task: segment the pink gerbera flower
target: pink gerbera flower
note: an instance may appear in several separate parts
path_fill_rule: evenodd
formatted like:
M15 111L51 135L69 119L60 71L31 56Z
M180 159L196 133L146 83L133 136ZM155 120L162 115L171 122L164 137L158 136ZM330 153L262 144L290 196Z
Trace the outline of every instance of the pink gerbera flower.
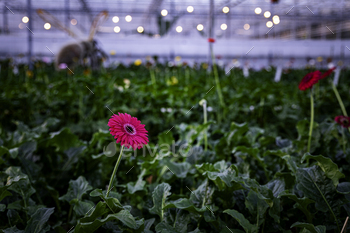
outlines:
M145 125L141 124L141 122L136 117L132 117L126 113L118 113L119 115L114 114L110 119L108 123L109 129L111 134L117 139L117 143L121 142L121 145L130 148L130 145L135 151L136 148L141 149L144 145L148 144L148 138L147 133L149 132L145 130Z

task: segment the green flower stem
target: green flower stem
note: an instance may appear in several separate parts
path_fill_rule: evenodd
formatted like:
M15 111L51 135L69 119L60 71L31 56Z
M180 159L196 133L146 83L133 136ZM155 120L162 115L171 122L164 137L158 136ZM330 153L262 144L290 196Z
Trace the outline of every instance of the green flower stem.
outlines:
M348 116L348 115L345 108L342 100L336 87L332 81L332 87L335 94L342 110L344 116Z
M216 65L214 53L212 47L212 46L210 47L211 53L212 62L214 74L216 86L219 98L220 104L224 109L225 104L224 106L224 104L223 97L220 84L218 72Z
M310 91L310 95L311 111L310 128L309 132L308 147L307 152L310 152L311 143L312 135L313 128L314 116L314 102L312 88Z
M156 80L154 71L151 67L150 69L150 73L152 84L154 88L154 94L156 92L156 88L157 88L156 84Z
M122 157L122 153L124 148L124 146L122 146L120 152L118 159L116 163L111 177L110 180L108 188L106 195L107 198L109 194L110 193L111 187L113 183L114 177L116 173L120 162Z
M207 106L206 101L203 105L204 119L204 124L208 123L207 122ZM206 129L204 133L205 150L206 152L207 150L208 144L207 131Z

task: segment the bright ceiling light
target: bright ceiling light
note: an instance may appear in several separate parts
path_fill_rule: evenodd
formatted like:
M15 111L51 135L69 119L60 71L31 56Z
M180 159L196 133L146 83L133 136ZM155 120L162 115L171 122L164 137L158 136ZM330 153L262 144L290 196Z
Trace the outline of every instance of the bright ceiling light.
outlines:
M128 14L125 18L126 22L131 22L132 21L132 17L129 15Z
M222 10L223 12L224 13L228 13L230 9L228 8L230 7L225 6L225 8L224 6Z
M44 26L45 29L48 30L52 27L51 26L50 23L45 23Z
M119 33L121 29L119 28L121 27L118 26L114 27L114 31L115 33Z
M271 21L268 21L266 24L267 27L270 28L274 25L273 24Z
M114 16L112 19L112 20L114 23L118 23L119 21L119 17L118 16Z
M194 7L192 6L188 6L187 9L188 12L191 13L194 11Z
M176 29L176 30L178 33L182 32L183 28L181 26L177 26Z
M204 27L202 24L198 24L197 26L197 30L200 31L201 31L205 28Z
M145 30L144 29L142 26L139 26L137 29L138 32L141 33Z
M255 13L258 14L260 14L262 11L262 9L258 7L255 9Z
M249 30L250 29L250 25L249 24L245 24L244 27L245 30Z
M226 30L227 28L227 24L221 24L220 28L223 30Z
M280 19L278 15L275 15L275 17L274 15L272 19L274 24L279 24L280 23Z
M23 24L24 23L28 23L29 22L29 18L26 16L25 15L22 19Z
M163 16L167 16L168 12L166 9L163 9L161 12L162 17Z
M76 19L72 19L71 22L72 25L76 25L77 24L77 20Z
M264 14L265 19L266 18L269 18L271 15L272 14L268 11L267 10Z

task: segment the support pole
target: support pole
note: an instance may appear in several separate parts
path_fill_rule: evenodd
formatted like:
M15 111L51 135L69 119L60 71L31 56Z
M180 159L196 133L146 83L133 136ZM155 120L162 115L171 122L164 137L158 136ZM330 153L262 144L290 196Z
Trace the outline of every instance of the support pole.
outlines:
M66 27L69 27L70 21L70 2L69 0L65 0L65 12L66 18L65 16L66 20L65 20L66 22Z
M27 31L28 38L27 36L28 46L28 61L29 69L31 70L33 69L33 65L31 60L32 56L33 45L32 38L33 23L32 10L31 0L27 0L27 13L29 18L28 27L31 30L27 30L28 32Z
M214 32L213 34L214 18L214 0L210 0L209 18L209 38L213 38ZM213 65L212 63L211 54L213 43L208 43L209 45L208 63L209 64L212 66Z
M3 25L4 33L8 34L9 33L8 20L8 14L7 14L9 10L6 8L7 2L6 0L5 0L3 8Z

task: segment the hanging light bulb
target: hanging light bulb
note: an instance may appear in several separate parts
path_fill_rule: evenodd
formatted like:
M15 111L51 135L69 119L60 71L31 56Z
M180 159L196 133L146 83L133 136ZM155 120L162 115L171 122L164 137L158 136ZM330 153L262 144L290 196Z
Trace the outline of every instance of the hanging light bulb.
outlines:
M161 11L161 15L165 17L166 15L167 17L168 11L165 9L164 9Z
M192 6L188 6L187 9L188 12L191 13L194 11L194 7Z
M205 28L204 27L202 24L198 24L197 26L197 30L200 31L201 31Z
M274 15L272 19L274 24L279 24L280 23L280 19L278 15L275 15L275 17Z
M223 30L226 30L227 28L227 24L221 24L220 28Z
M29 18L26 16L25 15L22 19L23 24L24 23L28 23L29 22Z
M145 30L144 29L142 26L139 26L137 29L138 32L141 33Z
M115 33L119 33L121 29L119 28L121 27L118 26L114 27L114 31Z
M230 9L228 8L230 7L225 6L225 8L224 6L222 10L223 12L224 13L228 13Z
M119 17L118 16L114 16L112 19L112 20L114 23L118 23L119 21Z
M126 22L131 22L132 21L132 17L129 15L128 14L125 18Z
M180 33L182 32L183 28L181 26L177 26L176 29L177 32Z
M259 7L258 6L255 10L256 15L257 14L260 14L262 11L263 10Z
M49 23L45 23L44 26L45 29L48 30L51 28L51 24Z
M266 18L269 18L271 15L272 14L268 11L267 10L264 14L265 19Z

